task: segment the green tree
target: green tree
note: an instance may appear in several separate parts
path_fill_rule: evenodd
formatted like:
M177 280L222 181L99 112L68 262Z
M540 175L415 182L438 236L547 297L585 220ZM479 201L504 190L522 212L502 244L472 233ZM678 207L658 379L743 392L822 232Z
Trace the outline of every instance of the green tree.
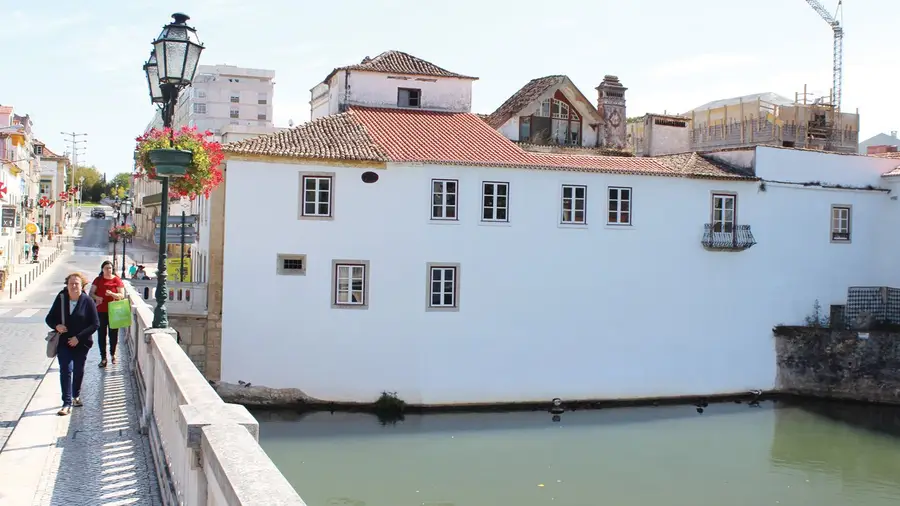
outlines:
M131 188L132 177L132 173L118 173L110 180L109 185L112 189L116 186L127 191Z
M86 167L88 166L80 166L75 168L75 185L80 185L80 177L84 177L84 187L88 188L93 186L97 183L101 182L103 177L100 171L94 166ZM71 184L72 180L71 167L66 174L66 185Z

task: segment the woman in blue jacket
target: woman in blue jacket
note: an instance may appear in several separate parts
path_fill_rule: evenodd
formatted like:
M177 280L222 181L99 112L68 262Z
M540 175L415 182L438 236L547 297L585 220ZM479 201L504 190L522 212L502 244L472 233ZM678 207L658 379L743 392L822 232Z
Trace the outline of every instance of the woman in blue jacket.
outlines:
M66 278L66 288L59 293L45 319L46 324L60 333L57 350L57 356L59 363L63 406L57 414L63 416L70 414L72 406L82 406L80 395L86 359L89 351L93 344L93 336L100 324L97 309L93 300L83 290L88 280L80 273L71 273Z

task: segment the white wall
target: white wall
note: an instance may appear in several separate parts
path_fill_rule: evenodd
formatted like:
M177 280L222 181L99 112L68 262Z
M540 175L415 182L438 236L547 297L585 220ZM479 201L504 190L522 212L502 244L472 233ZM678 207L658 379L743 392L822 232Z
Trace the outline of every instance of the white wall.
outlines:
M390 165L375 184L362 184L358 168L229 161L228 172L224 273L222 379L276 387L295 387L323 399L373 401L382 390L395 391L408 402L443 403L544 400L552 398L616 398L719 393L773 388L776 368L771 328L778 323L801 323L817 298L823 306L844 302L848 285L882 285L885 279L873 257L883 233L878 217L898 205L883 193L771 185L762 193L757 183L475 167ZM759 244L742 252L710 252L701 247L703 224L709 222L711 191L738 192L738 224L750 224ZM369 260L369 309L331 309L332 259ZM299 171L336 171L334 220L297 220ZM426 312L426 262L460 262L460 311ZM449 224L429 221L431 177L460 179L460 222ZM510 181L510 225L479 223L481 181ZM588 228L559 226L559 186L568 183L588 185ZM634 193L634 227L605 227L606 185L632 186ZM853 235L851 244L830 243L829 217L831 204L853 205ZM306 276L276 276L276 253L307 254ZM788 160L796 152L773 150L763 158L772 168L786 163L800 173L819 159ZM254 191L260 178L267 180L269 219L260 220Z
M472 81L467 79L420 76L408 76L358 71L350 71L350 92L349 103L353 105L397 108L398 88L416 88L421 90L421 109L426 109L455 112L471 112ZM343 72L339 72L340 78L337 86L332 86L330 92L338 97L337 103L343 102L345 91L343 81Z

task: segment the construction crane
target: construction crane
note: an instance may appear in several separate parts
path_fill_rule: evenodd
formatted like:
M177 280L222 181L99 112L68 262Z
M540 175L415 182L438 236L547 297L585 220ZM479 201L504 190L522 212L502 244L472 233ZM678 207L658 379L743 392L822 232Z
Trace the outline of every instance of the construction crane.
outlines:
M826 10L818 0L806 0L809 5L830 25L833 31L833 79L832 104L836 113L840 111L842 94L841 90L842 84L842 52L843 28L837 18L842 15L842 0L838 0L838 5L834 16Z

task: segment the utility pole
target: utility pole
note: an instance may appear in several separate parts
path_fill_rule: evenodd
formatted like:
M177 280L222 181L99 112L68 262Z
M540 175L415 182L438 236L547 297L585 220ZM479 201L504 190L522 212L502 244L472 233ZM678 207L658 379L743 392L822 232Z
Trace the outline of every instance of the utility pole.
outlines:
M87 133L67 132L61 132L62 135L70 138L65 141L71 144L71 150L73 154L71 177L70 176L71 182L69 188L75 188L75 173L78 165L78 145L87 142L87 139L79 139L79 137L83 137L88 135ZM69 199L71 203L70 217L75 215L75 206L74 195Z

